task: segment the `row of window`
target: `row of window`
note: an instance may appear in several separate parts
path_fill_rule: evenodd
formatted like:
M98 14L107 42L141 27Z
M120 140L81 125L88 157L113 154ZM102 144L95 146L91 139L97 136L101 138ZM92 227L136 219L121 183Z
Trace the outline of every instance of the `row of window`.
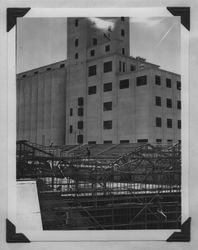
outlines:
M162 127L162 118L160 117L156 117L156 127ZM173 123L172 119L167 119L166 122L167 128L172 128L173 124ZM181 129L181 120L178 120L177 123L177 128L180 129Z
M161 98L160 96L156 96L155 99L155 105L157 106L161 106L162 103ZM168 98L166 98L166 104L167 108L172 108L172 99ZM177 109L181 109L181 102L179 99L177 102Z
M156 75L155 78L155 84L157 85L161 85L161 77L158 75ZM171 88L172 86L172 82L170 78L166 78L166 86L167 88ZM176 81L178 91L179 90L181 90L181 82L180 81Z
M90 51L90 55L91 57L95 56L95 49L91 49ZM105 45L105 52L110 52L110 45ZM125 54L125 48L122 48L121 52L124 56ZM78 55L77 58L76 58L76 54L79 54L77 53L75 54L75 59L79 59L78 58ZM123 72L125 72L124 70Z

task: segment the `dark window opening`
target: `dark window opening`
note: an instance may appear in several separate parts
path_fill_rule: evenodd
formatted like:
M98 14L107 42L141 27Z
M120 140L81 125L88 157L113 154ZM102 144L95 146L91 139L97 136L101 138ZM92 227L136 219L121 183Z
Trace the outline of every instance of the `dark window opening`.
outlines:
M78 59L78 53L75 53L75 59Z
M96 94L96 86L90 86L92 87L88 87L88 95Z
M133 65L131 65L131 71L135 71L136 69L137 68Z
M167 128L172 128L172 119L167 119Z
M124 38L125 34L125 30L123 29L121 29L121 36L123 36Z
M161 106L161 97L157 96L156 97L156 106Z
M110 50L110 45L106 45L105 48L105 52L109 52Z
M90 56L94 56L95 54L95 50L94 49L90 51Z
M178 120L178 129L181 129L181 120Z
M166 100L167 108L172 108L172 100L168 98Z
M60 64L60 68L64 68L65 66L65 64Z
M125 62L123 62L123 72L125 72Z
M70 108L70 116L73 116L73 110L74 109Z
M96 75L96 65L92 65L94 66L90 66L88 69L88 76L92 76Z
M38 71L35 71L34 74L38 74Z
M78 116L83 116L84 111L83 108L78 108Z
M77 138L77 142L80 144L84 143L83 142L83 135L78 135Z
M126 19L123 17L121 17L121 21L124 21Z
M168 143L172 143L174 141L172 139L168 139L167 141Z
M112 102L107 102L103 103L103 111L108 111L112 110Z
M78 97L78 106L83 106L84 104L84 98L82 97Z
M78 121L78 129L83 129L83 121Z
M171 79L167 78L166 79L166 86L167 88L171 88Z
M148 142L148 139L138 139L137 142L140 143L144 143Z
M79 43L79 40L77 39L75 39L75 47L78 47Z
M119 85L120 89L130 88L129 87L129 79L123 79L125 80L120 80L120 87Z
M105 139L104 144L112 144L112 141L110 140L106 140Z
M93 38L93 45L97 45L97 39L95 38Z
M122 48L122 54L125 55L125 48Z
M75 19L75 27L78 27L78 19Z
M147 84L147 77L145 74L144 76L140 76L136 78L136 86L142 86Z
M109 83L105 83L103 87L103 91L106 92L112 91L112 83L111 82Z
M88 144L96 144L96 141L88 141Z
M162 125L162 121L160 117L156 117L156 127L161 127Z
M50 71L51 70L50 66L48 69L47 67L47 71Z
M181 109L181 101L177 101L177 109Z
M181 82L179 81L177 81L177 89L180 90L181 90Z
M129 143L129 140L120 140L121 145L123 143Z
M157 75L155 77L155 84L157 85L161 85L161 77Z
M104 63L104 69L103 67L104 73L105 73L113 71L112 70L112 61L109 61Z
M112 121L104 121L103 124L103 128L106 129L112 129Z
M156 139L157 144L158 143L161 143L162 141L162 139Z
M74 126L70 125L70 133L73 133L73 127Z
M27 76L25 75L21 76L24 78Z
M123 71L122 70L122 67L121 69L122 65L120 60L119 62L119 72Z

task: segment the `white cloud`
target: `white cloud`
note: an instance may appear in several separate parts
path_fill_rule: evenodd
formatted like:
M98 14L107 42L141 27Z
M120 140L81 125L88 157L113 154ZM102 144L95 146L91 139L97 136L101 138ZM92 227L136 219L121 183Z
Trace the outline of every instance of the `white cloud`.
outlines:
M106 31L110 29L113 30L115 25L116 19L110 19L106 20L101 18L92 17L87 18L92 22L95 27L95 28L100 29L104 31Z

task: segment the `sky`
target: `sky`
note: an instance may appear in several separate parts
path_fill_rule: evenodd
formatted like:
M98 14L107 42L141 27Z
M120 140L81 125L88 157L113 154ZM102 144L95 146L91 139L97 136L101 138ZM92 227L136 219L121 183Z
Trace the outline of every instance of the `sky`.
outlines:
M23 72L35 68L67 59L67 18L19 18L17 21L17 73ZM150 18L130 17L130 55L135 57L140 56L152 63L159 65L163 69L180 74L180 20L176 17L156 17Z

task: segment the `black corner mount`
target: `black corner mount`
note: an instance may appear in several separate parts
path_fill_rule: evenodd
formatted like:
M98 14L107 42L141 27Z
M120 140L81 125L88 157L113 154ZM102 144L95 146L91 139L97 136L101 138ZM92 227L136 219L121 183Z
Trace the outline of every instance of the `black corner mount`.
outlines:
M13 223L11 223L7 218L6 220L6 242L9 243L29 243L30 241L24 234L20 233L16 233L16 228Z
M7 8L7 32L8 32L16 25L16 21L17 17L22 17L32 8Z
M167 240L167 242L189 242L190 240L190 229L191 221L191 217L189 217L181 226L181 232L174 232Z
M188 30L190 30L190 7L167 7L167 9L172 15L177 16L181 16L181 22L184 27Z

